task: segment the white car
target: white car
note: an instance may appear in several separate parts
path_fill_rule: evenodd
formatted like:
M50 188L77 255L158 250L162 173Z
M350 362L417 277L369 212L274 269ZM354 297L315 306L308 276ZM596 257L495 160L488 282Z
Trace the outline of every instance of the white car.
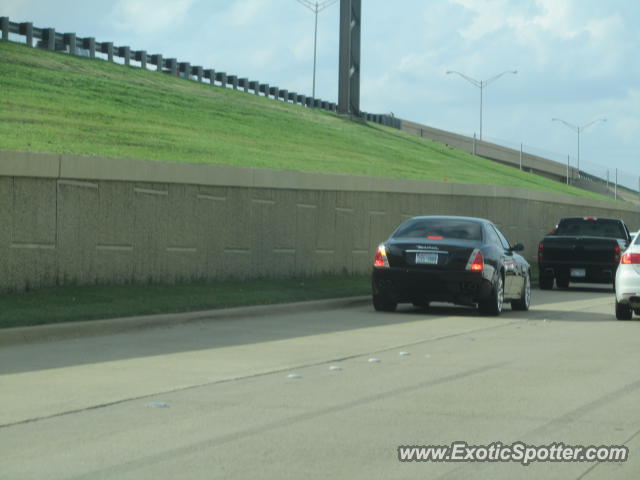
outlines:
M615 309L617 320L631 320L633 312L640 316L640 234L636 236L621 257L619 265L616 272L615 282L616 302Z

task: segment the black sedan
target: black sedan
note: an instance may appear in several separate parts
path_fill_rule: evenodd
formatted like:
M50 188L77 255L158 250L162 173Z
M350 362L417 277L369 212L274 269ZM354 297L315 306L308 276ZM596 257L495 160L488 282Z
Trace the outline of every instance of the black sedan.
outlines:
M379 311L394 311L398 303L409 302L417 306L426 307L434 300L478 307L481 313L487 315L500 315L504 301L510 301L513 310L528 310L531 296L529 263L516 252L524 250L522 243L511 246L499 229L490 221L478 218L447 216L424 216L412 218L402 223L376 251L372 276L372 291L374 308Z

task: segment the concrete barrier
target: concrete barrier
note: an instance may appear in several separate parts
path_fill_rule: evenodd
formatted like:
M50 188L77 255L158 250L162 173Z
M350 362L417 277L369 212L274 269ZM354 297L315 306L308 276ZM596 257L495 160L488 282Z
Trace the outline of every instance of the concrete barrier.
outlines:
M0 291L16 291L62 284L153 282L173 282L230 278L279 277L325 273L368 273L374 249L402 220L415 215L446 214L478 216L495 220L512 242L525 243L525 256L533 260L538 240L564 215L588 215L622 217L633 231L640 226L640 212L626 204L499 186L447 183L241 168L219 165L186 164L22 152L0 151L0 282Z

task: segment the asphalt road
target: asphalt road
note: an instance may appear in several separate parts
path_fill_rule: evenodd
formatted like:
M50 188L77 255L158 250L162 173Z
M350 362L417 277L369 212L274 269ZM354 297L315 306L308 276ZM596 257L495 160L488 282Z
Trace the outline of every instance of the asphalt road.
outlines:
M534 291L534 305L529 313L506 310L500 318L482 317L470 309L440 305L424 311L406 307L393 314L375 313L369 305L344 309L227 319L123 334L0 348L0 479L311 479L504 478L619 479L640 478L640 321L616 322L611 291L591 287L549 292ZM398 445L446 445L455 440L478 444L524 442L535 446L559 442L569 445L628 445L631 458L625 463L468 463L398 462Z

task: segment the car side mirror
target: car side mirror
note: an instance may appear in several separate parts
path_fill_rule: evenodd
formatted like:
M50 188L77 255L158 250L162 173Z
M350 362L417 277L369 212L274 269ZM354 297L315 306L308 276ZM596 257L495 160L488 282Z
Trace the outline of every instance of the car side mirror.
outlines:
M516 252L523 251L525 247L524 246L523 244L519 243L517 243L517 244L511 247L511 251Z

